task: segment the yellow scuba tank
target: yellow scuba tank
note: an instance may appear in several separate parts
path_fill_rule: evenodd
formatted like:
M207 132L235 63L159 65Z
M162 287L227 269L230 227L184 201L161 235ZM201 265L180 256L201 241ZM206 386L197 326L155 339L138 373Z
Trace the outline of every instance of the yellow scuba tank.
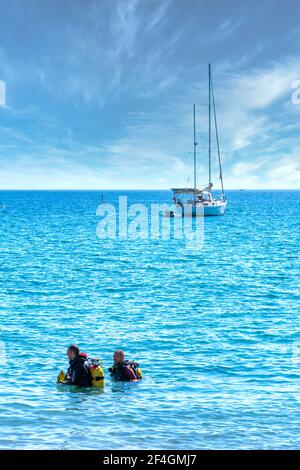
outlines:
M65 380L66 380L66 376L63 370L61 370L57 377L57 383L61 383L62 382Z
M140 368L137 368L135 372L136 374L137 379L141 380L142 378L142 372Z
M98 359L90 359L90 364L89 368L92 381L92 386L99 387L104 387L105 382L104 377L104 372L102 366L102 362Z

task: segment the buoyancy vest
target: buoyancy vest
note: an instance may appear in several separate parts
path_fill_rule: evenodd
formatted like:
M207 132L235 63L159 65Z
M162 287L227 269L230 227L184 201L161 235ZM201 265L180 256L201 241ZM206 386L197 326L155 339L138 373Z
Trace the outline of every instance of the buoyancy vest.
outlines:
M123 363L115 364L110 368L109 369L110 374L113 379L117 381L121 381L140 380L142 379L142 372L140 368L139 369L139 364L134 361L125 360ZM134 374L128 374L127 370L129 369ZM132 379L128 377L131 375Z

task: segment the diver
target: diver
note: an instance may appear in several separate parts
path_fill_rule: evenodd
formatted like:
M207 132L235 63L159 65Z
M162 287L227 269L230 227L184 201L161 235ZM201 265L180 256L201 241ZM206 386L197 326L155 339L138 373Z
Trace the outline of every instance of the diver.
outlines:
M73 344L68 347L67 351L67 355L69 359L69 367L66 375L64 380L59 382L66 385L89 386L93 385L89 369L86 363L87 359L87 354L80 351L76 345Z
M134 361L125 360L125 353L121 350L116 350L113 355L113 359L114 363L112 367L108 369L112 378L117 381L137 381L142 379L142 373L139 368L139 364Z

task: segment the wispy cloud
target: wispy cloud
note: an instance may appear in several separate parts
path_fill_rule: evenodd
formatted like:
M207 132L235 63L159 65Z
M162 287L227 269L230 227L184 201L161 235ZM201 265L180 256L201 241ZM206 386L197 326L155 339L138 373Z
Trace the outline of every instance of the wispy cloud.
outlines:
M0 76L7 84L8 108L0 108L0 183L1 187L94 188L124 188L129 187L162 188L185 184L192 173L192 104L197 104L197 133L199 157L199 183L207 181L207 61L212 63L226 187L299 187L299 106L291 105L292 82L300 78L300 62L297 55L278 46L272 48L271 38L279 33L272 22L265 24L264 18L279 14L276 9L266 5L255 11L243 2L230 9L215 1L203 7L201 2L190 2L189 8L180 2L152 0L121 0L112 2L77 1L70 5L61 1L59 10L55 2L49 3L47 17L42 2L21 6L16 19L21 42L12 37L4 19L0 37ZM300 40L299 28L291 12L284 32L284 45L295 44ZM214 147L213 154L214 174L217 179L217 161ZM61 15L61 9L67 8L68 16ZM29 35L27 24L33 24ZM10 18L17 14L10 10Z
M244 17L242 17L237 19L231 20L227 20L218 25L216 29L212 31L209 35L204 38L204 41L206 44L213 45L220 43L228 38L228 37L237 32L237 29L241 27L243 23L244 19Z

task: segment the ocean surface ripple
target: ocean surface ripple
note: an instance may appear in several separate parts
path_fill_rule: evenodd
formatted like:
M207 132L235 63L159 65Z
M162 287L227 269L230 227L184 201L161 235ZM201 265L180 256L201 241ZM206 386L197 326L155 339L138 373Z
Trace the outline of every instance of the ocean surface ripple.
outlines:
M0 402L1 426L0 449L300 449L300 374L299 291L299 251L300 191L228 191L229 206L225 217L205 218L205 241L202 251L189 251L182 240L101 240L96 235L97 224L96 207L103 202L118 204L118 195L128 195L128 204L139 203L171 202L171 193L167 191L1 191L1 199L8 209L1 211L0 290L1 325L0 334L1 389ZM102 356L106 373L106 385L104 390L57 386L55 382L58 371L67 367L66 348L73 341L91 356ZM127 355L140 363L144 376L142 383L116 384L109 379L107 371L115 348L123 348Z

